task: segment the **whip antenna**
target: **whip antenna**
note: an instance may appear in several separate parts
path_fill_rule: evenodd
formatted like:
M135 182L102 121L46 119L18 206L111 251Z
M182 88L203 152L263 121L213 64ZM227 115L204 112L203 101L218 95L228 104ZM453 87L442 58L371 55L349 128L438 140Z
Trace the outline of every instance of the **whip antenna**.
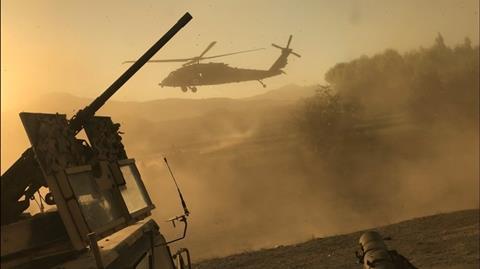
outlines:
M174 182L176 187L181 201L182 207L183 207L185 216L189 216L190 213L186 205L186 203L184 199L180 189L178 185L174 175L169 165L166 157L164 157L164 161Z

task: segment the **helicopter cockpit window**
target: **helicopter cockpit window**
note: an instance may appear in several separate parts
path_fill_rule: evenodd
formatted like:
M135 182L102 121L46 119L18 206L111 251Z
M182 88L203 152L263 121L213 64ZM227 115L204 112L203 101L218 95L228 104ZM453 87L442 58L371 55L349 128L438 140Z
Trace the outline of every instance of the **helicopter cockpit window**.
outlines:
M88 226L93 231L100 231L113 222L116 221L122 217L122 211L120 202L116 199L112 189L99 188L96 180L93 175L91 169L84 169L83 171L75 173L68 173L68 179Z
M119 161L120 170L125 181L125 185L120 185L119 188L121 194L124 200L130 214L134 213L151 206L151 202L149 198L138 171L135 165L134 160L130 159L131 160L125 160Z

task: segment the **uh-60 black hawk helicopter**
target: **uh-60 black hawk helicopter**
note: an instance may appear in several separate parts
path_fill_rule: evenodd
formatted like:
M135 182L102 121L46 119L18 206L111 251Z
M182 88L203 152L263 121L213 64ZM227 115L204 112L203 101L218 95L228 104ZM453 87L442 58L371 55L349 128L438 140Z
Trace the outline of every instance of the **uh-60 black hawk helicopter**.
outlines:
M285 48L275 44L271 45L281 50L281 54L271 67L267 70L247 69L231 67L224 63L200 63L201 60L209 59L244 53L260 50L264 48L236 52L224 54L205 57L204 56L216 43L215 41L211 43L207 47L199 56L195 57L179 59L172 59L152 60L148 61L152 63L171 62L185 62L182 67L170 73L159 85L163 87L180 87L184 93L189 89L193 92L197 92L197 86L208 85L213 85L255 80L261 83L263 87L267 87L261 80L266 78L276 76L285 72L282 69L287 65L287 59L290 54L300 57L300 55L296 53L289 47L293 36L291 34ZM130 63L134 61L126 61L123 63Z

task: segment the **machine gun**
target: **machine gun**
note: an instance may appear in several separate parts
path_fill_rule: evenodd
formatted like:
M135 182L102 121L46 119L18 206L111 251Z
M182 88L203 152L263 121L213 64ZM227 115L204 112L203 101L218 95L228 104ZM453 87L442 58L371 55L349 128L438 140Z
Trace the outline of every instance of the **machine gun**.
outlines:
M30 200L33 196L42 186L47 187L47 183L37 160L34 150L30 147L21 156L1 177L1 224L3 225L14 222L20 219L22 214L29 206ZM166 33L148 50L97 98L89 105L83 109L78 111L68 122L68 129L74 135L81 131L85 125L106 102L113 95L159 50L185 25L192 19L191 15L187 13ZM54 199L46 199L52 203ZM53 197L51 194L47 197ZM25 199L21 200L22 196Z
M390 236L385 238L375 231L369 231L362 234L359 240L360 251L356 251L357 262L363 265L365 269L416 269L406 258L394 250L389 250L385 244L384 240L391 240Z
M99 268L103 269L124 268L144 268L169 269L190 267L189 251L183 248L173 256L169 244L183 238L167 241L161 232L157 223L150 216L154 206L134 160L128 157L120 135L119 124L113 122L109 116L94 115L123 84L130 78L185 25L193 18L187 12L182 18L96 99L69 120L64 114L31 113L21 112L20 116L31 145L14 164L1 177L2 208L1 243L1 258L0 267L5 268ZM44 199L46 203L54 206L45 211L40 203L41 212L32 216L24 213L37 191L42 202L42 197L39 188L43 186L48 187L49 192ZM88 140L78 139L76 136L83 128ZM185 223L189 212L182 197L182 203L185 209L185 217L179 220Z

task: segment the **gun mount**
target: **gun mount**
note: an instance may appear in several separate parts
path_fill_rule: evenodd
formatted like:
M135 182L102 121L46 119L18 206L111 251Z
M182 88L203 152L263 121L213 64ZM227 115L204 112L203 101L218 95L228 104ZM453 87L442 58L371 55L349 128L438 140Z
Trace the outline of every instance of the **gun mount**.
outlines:
M2 200L1 221L2 225L10 223L19 219L20 214L28 208L30 199L37 190L42 186L47 186L46 182L35 158L35 154L32 148L28 148L22 155L1 177L1 194ZM69 132L75 135L83 129L83 128L101 107L159 50L192 18L188 13L177 22L177 23L134 63L114 82L98 97L89 105L83 109L78 111L67 123ZM22 196L26 197L22 200L19 200Z
M150 215L150 211L155 208L144 185L134 159L128 158L119 131L119 124L115 124L110 117L94 116L97 111L158 51L181 29L193 18L188 12L99 96L90 104L78 112L70 119L61 114L31 113L21 112L20 117L32 146L1 176L1 234L2 238L1 265L6 268L49 268L59 266L63 268L111 268L131 268L150 264L148 268L174 268L169 248L155 221L144 219ZM53 208L33 216L24 213L37 192L42 200L39 190L43 186L50 190L43 200ZM85 130L89 143L75 137L82 129Z

